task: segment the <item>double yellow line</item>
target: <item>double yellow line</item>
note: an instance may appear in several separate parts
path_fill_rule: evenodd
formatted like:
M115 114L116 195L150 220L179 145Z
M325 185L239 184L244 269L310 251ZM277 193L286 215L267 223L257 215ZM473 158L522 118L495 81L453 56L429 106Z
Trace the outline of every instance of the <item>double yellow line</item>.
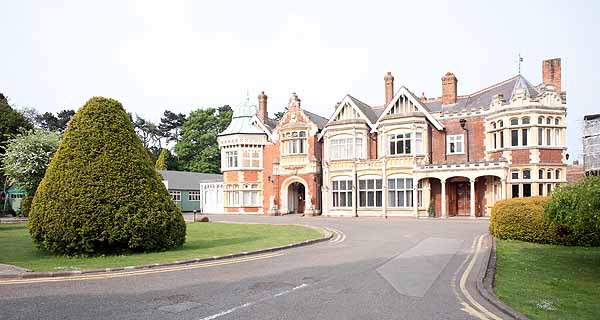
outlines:
M28 279L0 280L0 285L24 284L71 281L94 280L99 280L131 276L143 275L160 273L187 270L234 264L277 257L285 254L282 253L267 253L265 254L255 255L244 257L211 261L167 267L159 267L148 269L143 269L128 271L124 271L112 273L105 273L84 275L60 277L34 278Z

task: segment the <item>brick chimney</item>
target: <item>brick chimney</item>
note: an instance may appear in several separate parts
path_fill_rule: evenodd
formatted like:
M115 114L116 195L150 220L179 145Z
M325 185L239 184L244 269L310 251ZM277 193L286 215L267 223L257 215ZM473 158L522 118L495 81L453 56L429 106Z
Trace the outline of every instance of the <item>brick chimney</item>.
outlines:
M385 86L385 105L387 105L392 99L394 94L394 90L393 86L394 78L391 73L392 72L386 72L388 73L384 76Z
M544 85L551 85L555 87L556 92L561 93L561 58L556 58L554 59L544 60L542 67L542 77Z
M267 98L268 100L267 94L266 96L263 90L260 95L259 93L258 99L259 103L258 113L257 115L260 120L264 123L268 117L267 104Z
M454 74L448 71L442 78L442 104L444 105L455 104L457 101L457 83L458 81Z

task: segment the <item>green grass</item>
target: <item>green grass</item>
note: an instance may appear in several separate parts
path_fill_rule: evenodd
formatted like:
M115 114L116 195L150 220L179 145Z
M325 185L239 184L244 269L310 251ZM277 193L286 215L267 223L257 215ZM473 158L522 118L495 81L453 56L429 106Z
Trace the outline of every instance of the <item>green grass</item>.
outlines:
M554 246L507 240L497 240L497 249L496 295L507 304L513 307L532 319L600 319L600 248Z
M288 225L207 223L188 223L185 244L181 247L171 251L108 256L82 257L72 257L57 255L38 249L33 245L25 224L6 224L0 225L0 263L15 265L35 271L53 271L87 269L128 266L170 262L187 259L208 257L279 246L320 237L320 233L313 229L305 227Z

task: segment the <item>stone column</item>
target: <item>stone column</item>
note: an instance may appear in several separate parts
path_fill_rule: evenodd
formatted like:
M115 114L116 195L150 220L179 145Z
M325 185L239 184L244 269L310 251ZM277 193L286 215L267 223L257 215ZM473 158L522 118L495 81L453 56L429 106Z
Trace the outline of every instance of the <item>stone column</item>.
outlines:
M506 195L506 179L501 179L501 195L500 199L502 200L507 198Z
M476 196L475 191L475 182L476 178L471 178L470 181L470 217L473 218L475 217L475 200Z
M418 182L418 177L417 179L413 179L413 203L415 218L418 218L418 208L419 210L418 203L418 186L417 188Z
M383 213L384 217L387 217L387 207L388 195L387 196L388 189L387 183L386 162L386 158L382 158L382 201Z
M444 179L440 179L441 181L441 218L443 219L447 218L446 213L446 184L445 186L446 180Z

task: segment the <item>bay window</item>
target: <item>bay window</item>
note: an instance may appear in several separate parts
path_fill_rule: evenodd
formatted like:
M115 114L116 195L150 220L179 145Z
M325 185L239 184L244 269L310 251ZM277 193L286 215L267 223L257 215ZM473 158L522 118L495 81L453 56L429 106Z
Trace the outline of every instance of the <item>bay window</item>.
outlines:
M359 207L382 207L382 179L378 178L369 178L367 179L359 179Z
M232 150L234 151L225 151L225 160L226 168L237 168L238 166L238 154L237 150Z
M283 134L282 142L283 144L283 153L288 155L299 154L303 154L307 153L307 136L306 131L295 131L291 132L287 132Z
M355 139L351 137L346 138L335 138L331 139L330 147L331 153L331 159L336 160L361 159L363 158L363 141L362 137L358 137Z
M228 184L225 188L225 196L227 200L227 207L253 207L260 206L259 199L259 184Z
M413 178L394 178L392 179L388 179L388 206L391 207L403 208L406 207L413 207Z
M261 166L261 149L259 148L254 147L252 148L246 148L242 149L242 167L247 168L260 168Z
M352 180L340 180L336 181L332 181L333 199L333 207L338 208L345 208L352 207L353 200L352 199L353 192L352 191Z
M389 143L389 149L388 155L407 155L411 154L411 133L400 133L388 135Z

